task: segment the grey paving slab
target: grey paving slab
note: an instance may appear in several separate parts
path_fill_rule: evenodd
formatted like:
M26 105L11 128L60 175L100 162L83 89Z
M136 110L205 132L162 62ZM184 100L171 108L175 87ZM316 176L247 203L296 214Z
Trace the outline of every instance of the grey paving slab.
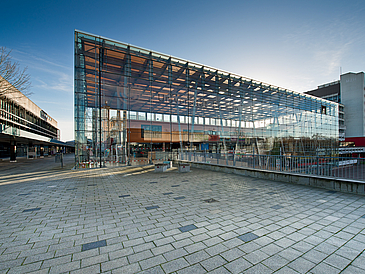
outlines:
M176 168L170 168L163 176L153 172L153 167L128 167L76 170L57 168L45 159L45 165L33 167L29 164L23 164L24 168L8 169L0 164L0 190L3 194L0 198L0 272L12 273L146 273L281 273L364 273L365 219L365 196L335 192L303 186L216 172L194 169L182 177Z
M248 233L247 233L237 237L238 238L243 241L246 242L248 242L258 238L259 237L255 234L250 232Z
M189 224L191 225L187 225L185 226L179 227L179 230L182 232L186 232L199 228L197 227L193 224Z

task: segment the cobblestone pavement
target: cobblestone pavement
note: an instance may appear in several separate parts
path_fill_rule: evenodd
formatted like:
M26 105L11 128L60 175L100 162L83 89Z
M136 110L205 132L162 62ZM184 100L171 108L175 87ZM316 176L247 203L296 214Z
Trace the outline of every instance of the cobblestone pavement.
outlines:
M365 273L365 196L356 195L229 174L195 169L188 173L178 173L175 167L163 173L155 173L152 166L93 169L72 171L46 162L55 160L43 159L43 168L39 168L40 161L32 162L37 168L28 162L18 163L15 170L9 165L0 165L0 273L202 273Z

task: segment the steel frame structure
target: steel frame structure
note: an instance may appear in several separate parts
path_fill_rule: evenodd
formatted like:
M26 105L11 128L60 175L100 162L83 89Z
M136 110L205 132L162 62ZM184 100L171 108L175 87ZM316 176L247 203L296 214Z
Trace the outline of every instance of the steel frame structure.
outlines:
M273 153L303 155L316 155L317 148L326 149L326 155L334 155L338 146L338 107L336 103L281 88L221 70L83 32L75 31L75 136L76 162L90 161L90 157L98 160L101 166L109 159L127 164L131 157L130 144L144 144L152 152L155 144L163 144L163 149L199 150L201 144L208 144L209 150L213 147L216 151L243 150L247 153L266 154Z

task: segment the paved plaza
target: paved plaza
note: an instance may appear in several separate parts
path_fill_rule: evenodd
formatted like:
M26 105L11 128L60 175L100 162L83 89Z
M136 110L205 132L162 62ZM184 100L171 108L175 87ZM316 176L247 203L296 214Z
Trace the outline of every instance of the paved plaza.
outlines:
M64 169L51 158L22 161L15 163L0 163L0 273L193 273L365 273L365 196L336 192L328 190L197 169L193 169L188 173L179 173L175 167L163 173L156 173L152 166L72 170L72 155L67 155Z

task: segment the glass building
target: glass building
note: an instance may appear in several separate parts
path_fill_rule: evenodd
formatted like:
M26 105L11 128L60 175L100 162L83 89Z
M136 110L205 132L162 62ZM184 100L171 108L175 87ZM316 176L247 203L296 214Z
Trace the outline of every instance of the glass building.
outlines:
M338 107L337 103L284 89L243 77L239 75L109 39L75 30L75 150L76 164L89 162L130 164L134 158L150 162L158 158L157 154L163 152L198 151L206 151L214 153L232 153L274 155L336 155L338 144Z

